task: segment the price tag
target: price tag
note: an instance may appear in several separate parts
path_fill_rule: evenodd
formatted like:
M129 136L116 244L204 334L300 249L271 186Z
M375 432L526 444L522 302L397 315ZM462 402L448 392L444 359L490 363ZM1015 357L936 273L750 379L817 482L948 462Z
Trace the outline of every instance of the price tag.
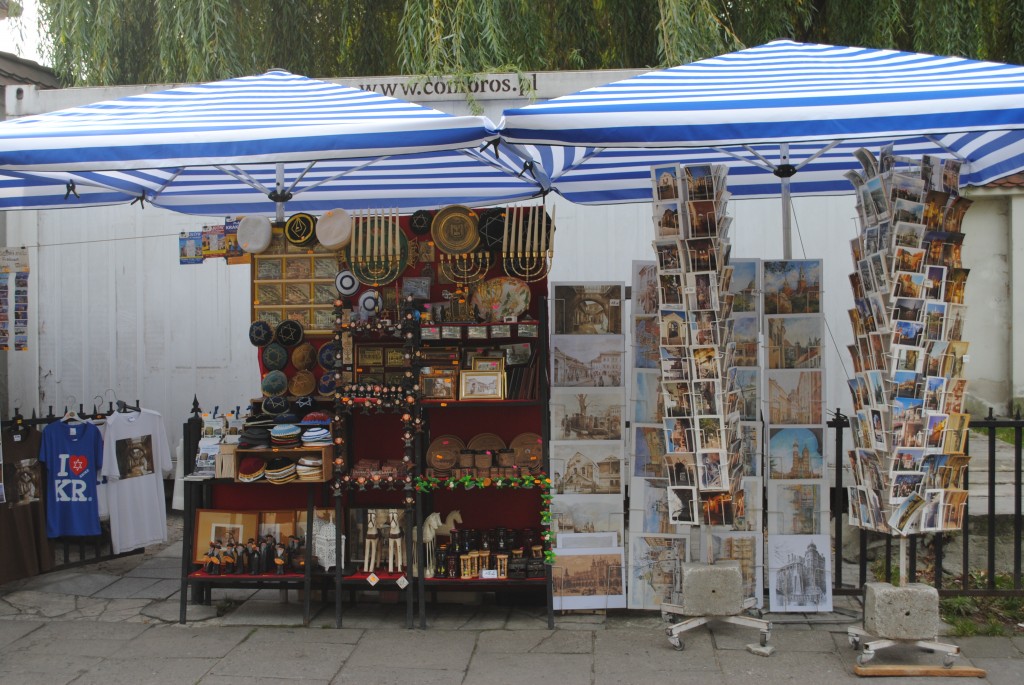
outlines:
M497 579L497 570L482 570L480 577L483 579Z
M371 587L376 585L380 579L375 573L370 573L366 580Z

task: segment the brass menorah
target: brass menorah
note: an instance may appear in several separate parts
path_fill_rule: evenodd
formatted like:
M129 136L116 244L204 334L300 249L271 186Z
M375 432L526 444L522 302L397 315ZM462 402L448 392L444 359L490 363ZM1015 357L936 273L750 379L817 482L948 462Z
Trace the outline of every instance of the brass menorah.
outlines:
M441 274L453 283L459 286L465 286L483 280L491 266L491 256L488 251L471 253L453 254L441 253L439 267Z
M349 253L354 277L365 285L377 286L391 282L400 275L402 269L401 238L398 209L387 210L379 209L359 211L353 221L352 242Z
M546 277L552 265L553 251L552 239L555 228L554 221L555 207L549 223L544 204L538 206L510 208L506 210L502 246L502 262L506 274L519 278L527 282L534 282Z

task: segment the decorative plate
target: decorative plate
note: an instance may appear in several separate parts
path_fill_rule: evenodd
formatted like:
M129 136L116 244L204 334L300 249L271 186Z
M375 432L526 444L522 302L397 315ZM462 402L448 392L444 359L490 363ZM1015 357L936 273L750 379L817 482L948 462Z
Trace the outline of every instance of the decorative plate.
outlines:
M503 322L509 316L518 316L526 312L529 306L531 295L529 287L524 281L511 277L498 277L480 283L475 286L469 302L477 318L485 322Z
M466 449L464 442L455 435L442 435L432 441L427 451L427 465L437 470L445 471L449 470L455 466L462 450Z
M359 288L359 283L351 271L347 269L338 272L335 278L335 286L340 295L345 296L350 296L356 293Z
M533 433L522 433L517 436L509 443L509 447L515 450L515 464L521 469L525 469L534 474L540 473L543 465L543 442L540 435Z
M478 229L478 218L475 212L465 206L457 205L451 205L441 210L435 215L431 224L431 235L436 246L445 253L452 254L460 254L467 253L475 249L481 240Z

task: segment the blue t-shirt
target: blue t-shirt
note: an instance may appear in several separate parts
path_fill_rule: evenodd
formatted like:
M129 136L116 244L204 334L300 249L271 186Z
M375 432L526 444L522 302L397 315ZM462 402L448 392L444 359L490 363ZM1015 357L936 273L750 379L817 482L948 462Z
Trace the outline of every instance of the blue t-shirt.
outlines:
M102 465L103 443L99 429L94 425L87 423L67 423L60 421L48 425L43 431L39 458L47 470L47 500L46 513L48 537L100 535L100 528L97 483Z

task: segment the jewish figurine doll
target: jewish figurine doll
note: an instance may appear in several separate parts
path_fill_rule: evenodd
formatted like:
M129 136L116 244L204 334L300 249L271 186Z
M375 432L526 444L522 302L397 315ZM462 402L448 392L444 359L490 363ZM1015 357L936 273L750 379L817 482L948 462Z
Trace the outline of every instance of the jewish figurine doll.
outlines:
M286 571L286 551L284 545L280 543L277 543L275 550L276 555L274 559L275 569L275 575L283 575Z

